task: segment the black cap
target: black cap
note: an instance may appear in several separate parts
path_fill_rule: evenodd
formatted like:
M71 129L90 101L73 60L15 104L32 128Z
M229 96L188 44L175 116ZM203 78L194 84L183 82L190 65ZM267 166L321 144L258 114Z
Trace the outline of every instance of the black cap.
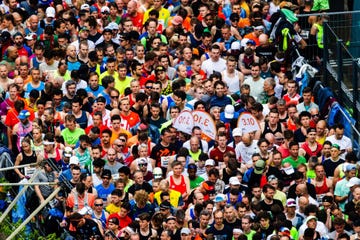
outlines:
M231 14L229 19L231 20L229 21L237 21L237 23L240 19L240 17L237 13L233 13Z
M103 35L105 32L108 32L112 33L112 29L105 27L103 31Z
M105 177L111 178L112 176L111 171L107 169L104 169L101 175L102 178Z
M357 227L360 226L360 219L358 219L353 222L353 226Z
M307 133L308 135L311 131L312 132L316 133L316 129L314 128L309 128L307 129Z
M9 40L10 40L11 36L11 34L7 31L3 31L0 36L0 42L5 42Z
M163 201L160 205L160 209L171 209L171 205L169 201Z
M96 102L99 102L106 103L106 99L102 96L99 96L96 100Z
M20 32L16 32L13 36L14 39L16 36L20 36L23 37L23 34Z
M119 225L119 219L115 217L113 217L109 219L108 222L111 223L116 224L114 225Z
M155 73L163 71L164 73L166 71L165 67L161 66L157 66L155 69Z

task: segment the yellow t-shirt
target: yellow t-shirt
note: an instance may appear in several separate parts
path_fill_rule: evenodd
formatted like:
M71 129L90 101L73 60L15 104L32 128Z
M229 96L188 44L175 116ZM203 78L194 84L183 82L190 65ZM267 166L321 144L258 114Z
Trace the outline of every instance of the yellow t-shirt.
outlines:
M175 208L177 208L179 203L179 200L181 196L181 193L177 191L173 190L169 190L170 200L170 204ZM159 191L155 193L154 198L156 201L159 206L161 204L161 200L160 195L162 192L163 191Z
M110 74L109 75L108 71L106 71L102 73L99 78L99 82L100 86L102 84L102 80L105 76L109 76ZM112 76L114 77L115 81L119 79L119 75L118 72L115 71L113 75Z
M124 92L127 87L130 87L130 83L132 79L131 77L127 76L126 76L125 80L121 81L121 80L118 79L120 78L115 78L115 87L114 85L115 89L117 89L120 93L120 95L124 95Z
M118 213L120 211L120 207L115 206L113 203L110 203L105 209L109 214Z
M169 10L165 9L166 8L161 8L161 10L159 12L158 24L163 26L163 28L165 28L167 27L167 23L170 16L170 14ZM149 12L154 9L152 8L151 8L145 12L144 14L143 21L143 25L149 18Z

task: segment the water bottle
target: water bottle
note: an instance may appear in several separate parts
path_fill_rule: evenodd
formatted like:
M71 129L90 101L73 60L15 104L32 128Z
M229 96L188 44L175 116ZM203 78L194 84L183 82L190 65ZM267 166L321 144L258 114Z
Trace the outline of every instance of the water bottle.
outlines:
M12 202L12 198L10 192L8 191L6 195L6 203L9 204Z

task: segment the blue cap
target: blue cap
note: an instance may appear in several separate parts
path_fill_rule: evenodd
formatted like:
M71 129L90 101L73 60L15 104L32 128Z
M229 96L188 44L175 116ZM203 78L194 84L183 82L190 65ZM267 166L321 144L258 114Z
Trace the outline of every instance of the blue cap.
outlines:
M99 11L98 10L95 6L91 6L90 9L90 13L95 12Z
M23 110L19 113L18 118L21 120L23 120L29 117L30 117L30 112L27 110Z

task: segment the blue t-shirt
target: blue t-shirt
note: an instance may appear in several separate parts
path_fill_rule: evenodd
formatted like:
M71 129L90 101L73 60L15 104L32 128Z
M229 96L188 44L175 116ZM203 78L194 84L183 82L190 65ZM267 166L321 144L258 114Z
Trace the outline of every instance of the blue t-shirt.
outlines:
M103 201L107 201L107 198L110 193L111 195L111 193L115 188L113 184L111 183L110 183L109 187L105 189L102 184L99 185L95 187L97 191L99 197L103 199Z

